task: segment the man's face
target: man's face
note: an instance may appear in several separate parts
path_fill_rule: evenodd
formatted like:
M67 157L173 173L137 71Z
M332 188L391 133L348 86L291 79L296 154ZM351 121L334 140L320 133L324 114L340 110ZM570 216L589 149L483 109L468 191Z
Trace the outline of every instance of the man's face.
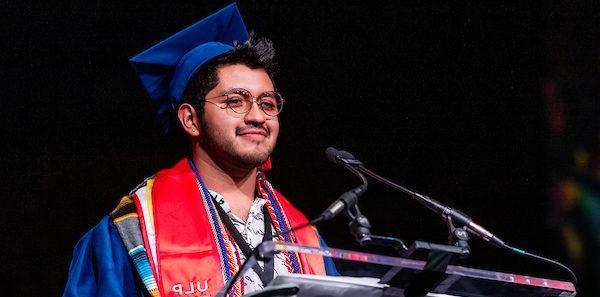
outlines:
M275 146L279 130L278 118L266 115L257 104L253 103L249 112L245 114L237 114L227 107L223 109L214 104L204 103L204 114L201 120L202 129L200 137L200 146L217 162L229 162L234 166L249 169L259 166L265 162L271 153ZM253 69L241 64L221 66L217 71L219 82L217 86L207 93L206 98L216 98L210 100L222 106L227 100L226 96L218 97L233 89L241 88L250 92L254 97L268 91L274 91L274 86L267 72L263 68Z

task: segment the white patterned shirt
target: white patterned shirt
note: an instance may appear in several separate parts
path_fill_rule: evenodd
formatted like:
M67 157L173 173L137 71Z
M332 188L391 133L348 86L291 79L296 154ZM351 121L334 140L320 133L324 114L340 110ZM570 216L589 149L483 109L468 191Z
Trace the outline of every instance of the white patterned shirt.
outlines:
M260 197L256 197L250 209L246 223L234 214L222 195L209 189L209 191L212 197L223 209L227 214L236 228L252 250L263 241L264 231L264 214L262 210L263 206L267 201ZM253 269L249 269L244 275L244 293L249 293L254 291L263 289L264 287L259 277ZM282 274L289 274L288 270L285 264L285 259L283 253L276 253L274 263L274 278ZM236 252L241 258L242 262L246 261L243 253L235 243ZM272 225L272 232L273 238L277 238L277 234L275 229ZM264 261L258 261L259 265L264 269Z

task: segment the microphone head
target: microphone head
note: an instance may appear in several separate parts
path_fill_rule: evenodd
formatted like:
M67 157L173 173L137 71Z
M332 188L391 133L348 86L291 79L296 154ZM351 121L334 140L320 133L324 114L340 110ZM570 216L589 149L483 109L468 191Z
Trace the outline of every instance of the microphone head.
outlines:
M325 151L326 156L328 160L334 163L338 163L337 157L339 156L339 151L336 149L332 147L328 147Z
M351 160L356 160L356 159L352 154L348 152L343 150L339 150L338 152L337 150L337 156L338 156L344 159Z

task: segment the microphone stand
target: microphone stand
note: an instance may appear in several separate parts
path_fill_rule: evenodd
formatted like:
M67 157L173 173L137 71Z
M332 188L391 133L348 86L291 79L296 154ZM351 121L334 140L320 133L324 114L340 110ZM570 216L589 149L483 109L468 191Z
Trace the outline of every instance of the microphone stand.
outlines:
M429 257L425 269L432 261L432 256L439 252L454 254L450 259L464 258L469 255L468 235L467 231L496 246L522 256L526 256L552 264L560 267L569 273L576 287L578 282L577 277L571 269L565 265L557 261L509 245L495 235L476 223L466 215L458 210L448 207L429 197L403 187L377 174L363 166L362 163L351 154L345 151L328 148L331 155L335 154L338 162L355 167L360 172L392 188L409 195L423 205L436 213L440 214L446 222L450 233L449 240L450 246L433 244L417 241L415 241L407 253L408 255L417 250L429 250ZM391 271L382 278L382 283L387 276L387 281L395 274ZM409 292L409 295L419 296L423 292L418 291L416 292ZM440 266L445 271L448 263Z
M427 253L427 260L424 268L410 283L405 289L405 296L424 296L434 288L442 279L448 266L457 260L466 258L470 253L468 241L469 237L467 231L468 225L472 220L460 212L444 206L433 199L412 191L384 178L362 166L361 162L345 151L335 151L335 161L353 173L364 178L364 174L382 183L409 195L430 209L442 215L447 225L449 235L448 239L449 245L436 244L422 241L416 241L408 248L401 242L401 250L397 249L403 257L409 258L416 253ZM392 286L400 286L400 280L398 276L403 268L393 267L381 278L380 282ZM359 220L365 220L368 225L368 220L355 208L357 212L350 224L359 225L351 231L357 232L369 228L364 228L365 224L360 224ZM359 241L361 245L374 244L388 246L393 242L384 237L376 238L383 241L372 241L373 236L369 236L367 240ZM333 156L333 149L328 154Z
M370 231L371 225L367 217L362 214L358 207L358 201L356 198L351 204L347 205L345 213L346 217L350 219L349 227L351 233L355 238L356 241L361 245L366 245L372 241L372 236ZM362 183L361 187L364 189L361 194L365 192L368 186L368 182L364 175L357 170L353 167L346 164L342 164L343 167L361 179Z

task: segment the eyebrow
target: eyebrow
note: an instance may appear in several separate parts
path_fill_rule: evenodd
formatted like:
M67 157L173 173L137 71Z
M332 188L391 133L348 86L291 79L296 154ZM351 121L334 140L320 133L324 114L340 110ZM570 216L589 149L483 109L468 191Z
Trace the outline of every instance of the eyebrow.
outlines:
M249 93L251 92L243 88L231 88L229 89L225 91L224 90L224 94L228 94L234 92L245 92Z
M230 93L237 92L244 92L249 94L252 96L254 96L254 94L248 90L243 88L232 88L225 91L224 91L223 95L232 94ZM256 97L258 97L262 95L275 92L275 90L267 90L269 91L264 91L257 95Z

